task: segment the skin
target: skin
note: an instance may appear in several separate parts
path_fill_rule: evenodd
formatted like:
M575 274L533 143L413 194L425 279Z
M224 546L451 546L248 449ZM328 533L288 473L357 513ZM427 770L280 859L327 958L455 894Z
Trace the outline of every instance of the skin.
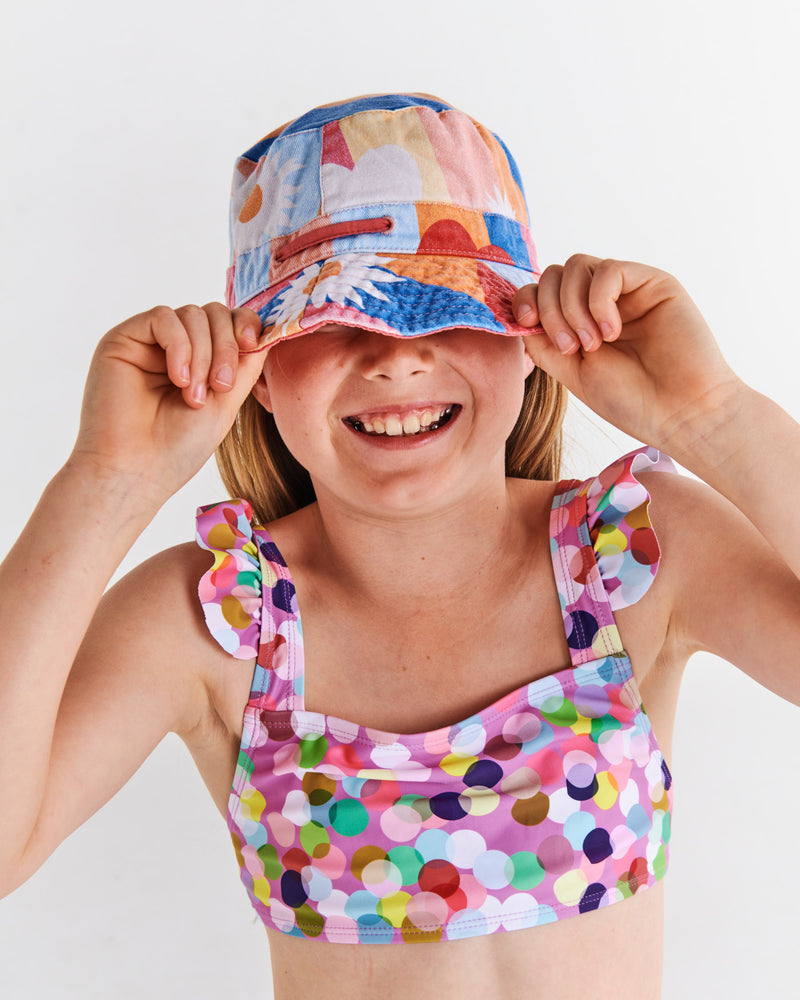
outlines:
M570 664L547 549L547 515L554 484L504 479L502 452L531 362L545 368L602 417L670 454L705 482L654 474L645 477L664 560L655 583L642 600L615 616L652 724L668 762L681 671L692 652L706 648L736 664L784 697L800 702L800 684L791 665L800 635L800 531L776 500L800 484L777 456L798 452L800 429L783 411L745 385L726 365L703 318L676 278L645 265L576 255L518 293L513 306L531 336L518 339L460 330L406 341L338 327L258 353L256 314L220 306L159 308L124 321L102 340L91 365L77 446L46 492L19 541L0 568L0 586L31 606L45 590L52 596L47 623L17 621L13 602L0 600L0 629L6 638L0 662L0 888L6 894L36 870L62 840L114 794L169 730L182 735L222 815L226 808L254 664L225 655L206 631L195 589L209 557L193 545L176 546L143 564L100 598L123 554L164 501L198 469L220 441L249 391L271 410L290 446L311 471L319 502L269 526L296 581L309 663L306 707L394 732L419 732L462 718L512 689ZM660 993L662 888L653 888L622 904L549 926L420 948L332 945L269 934L276 998L315 995L366 995L404 995L656 998ZM458 402L458 418L431 444L389 453L357 439L341 418L375 408L428 402ZM36 711L36 732L25 722Z

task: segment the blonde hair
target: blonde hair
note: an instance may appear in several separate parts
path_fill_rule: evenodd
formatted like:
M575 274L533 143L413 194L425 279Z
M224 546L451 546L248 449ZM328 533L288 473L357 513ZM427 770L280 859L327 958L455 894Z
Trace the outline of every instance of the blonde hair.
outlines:
M272 415L251 395L244 402L233 425L216 452L217 467L230 497L249 499L259 523L267 524L315 501L316 497L309 473L291 454L281 438ZM562 443L562 428L567 398L565 387L537 367L526 379L523 401L517 421L506 443L506 476L537 480L555 480L559 477Z

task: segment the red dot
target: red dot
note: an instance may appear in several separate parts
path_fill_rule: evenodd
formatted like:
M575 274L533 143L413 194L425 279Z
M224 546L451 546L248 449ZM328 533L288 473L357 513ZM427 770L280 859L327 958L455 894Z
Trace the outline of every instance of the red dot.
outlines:
M451 863L441 859L434 859L425 863L419 873L418 882L421 890L434 893L444 898L449 897L459 889L460 877L456 868Z
M302 850L298 848L292 848L283 855L282 864L285 870L290 870L300 873L302 869L310 864L309 856Z

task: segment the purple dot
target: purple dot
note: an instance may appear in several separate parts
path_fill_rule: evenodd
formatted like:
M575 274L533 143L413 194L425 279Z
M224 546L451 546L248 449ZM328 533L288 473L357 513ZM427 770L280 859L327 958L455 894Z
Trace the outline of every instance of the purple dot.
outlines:
M572 626L567 642L571 649L582 649L590 647L598 629L598 623L595 617L588 612L581 610L569 612Z
M574 851L570 843L565 837L558 835L553 835L544 839L539 846L537 853L539 863L546 872L558 875L562 874L574 867Z
M300 873L293 870L287 870L282 874L280 885L282 899L286 905L296 909L304 904L307 900L308 896L302 885L302 881Z
M467 815L467 813L460 804L459 798L459 794L455 792L443 792L430 798L429 802L432 813L439 818L446 820L456 820L461 819Z
M478 786L491 787L503 778L503 769L495 761L483 759L477 761L468 768L463 778L464 784L471 787Z
M598 883L593 883L586 888L579 903L579 912L582 913L598 909L606 890L602 884Z
M590 862L595 863L601 862L611 855L613 850L608 832L604 829L600 828L595 828L588 833L583 842L583 851Z

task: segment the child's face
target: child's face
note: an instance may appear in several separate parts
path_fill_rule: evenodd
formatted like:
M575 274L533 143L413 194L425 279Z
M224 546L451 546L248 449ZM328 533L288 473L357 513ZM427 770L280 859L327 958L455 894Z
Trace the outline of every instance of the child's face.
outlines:
M355 328L333 325L279 344L270 350L254 394L274 415L279 432L293 455L310 472L319 500L327 494L363 510L415 514L470 497L472 491L504 474L504 446L520 411L524 379L533 367L520 339L460 328L417 338L397 338Z

